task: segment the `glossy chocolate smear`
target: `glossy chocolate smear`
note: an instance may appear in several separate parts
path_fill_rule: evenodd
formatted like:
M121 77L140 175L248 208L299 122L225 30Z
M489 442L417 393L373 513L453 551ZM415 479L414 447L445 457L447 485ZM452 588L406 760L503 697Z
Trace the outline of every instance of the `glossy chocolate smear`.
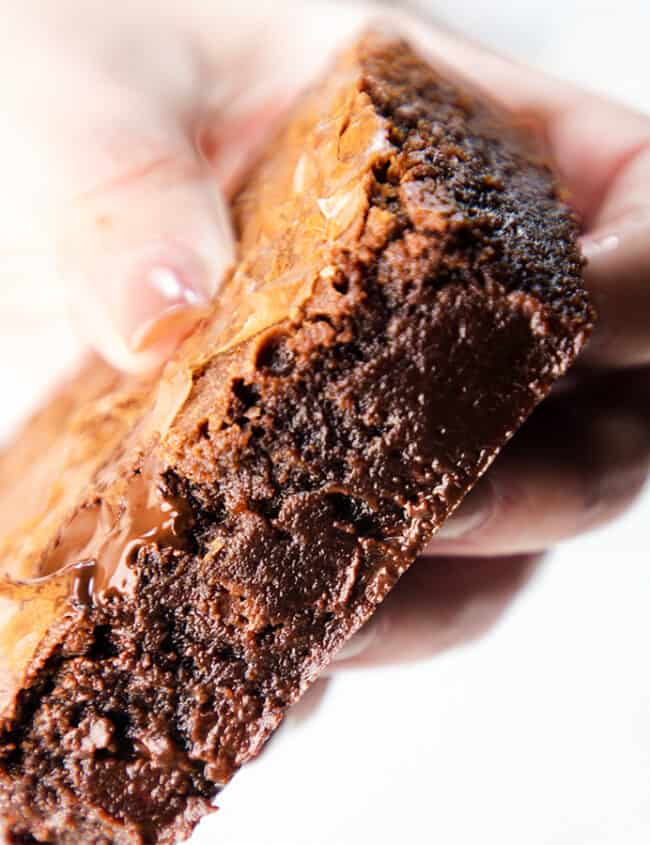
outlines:
M146 545L181 548L189 519L186 509L180 504L165 497L156 481L157 474L152 467L146 465L134 474L117 504L100 499L78 510L57 537L50 551L43 556L37 577L19 582L4 582L3 592L12 588L16 591L42 590L47 583L65 577L69 582L69 596L77 605L90 606L102 603L111 595L122 594L132 595L137 585L138 577L134 566L139 550Z

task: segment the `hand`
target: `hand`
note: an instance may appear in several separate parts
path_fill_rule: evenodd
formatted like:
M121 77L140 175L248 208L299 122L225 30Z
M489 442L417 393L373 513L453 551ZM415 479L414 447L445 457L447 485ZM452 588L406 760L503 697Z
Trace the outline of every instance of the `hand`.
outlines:
M552 159L584 223L583 250L589 261L585 277L598 313L597 331L577 366L530 419L430 545L423 559L408 573L370 623L341 655L343 666L419 658L472 638L490 626L529 576L543 549L615 518L635 499L646 481L650 464L650 118L607 100L507 60L443 32L426 33L413 21L405 25L422 49L440 59L526 120L535 123L545 138Z
M201 314L235 255L225 202L252 156L298 89L319 72L337 46L378 15L388 19L436 61L443 62L541 129L557 168L585 222L584 251L591 257L586 277L599 313L598 330L579 367L530 420L429 548L429 554L446 557L414 568L377 616L374 632L391 626L391 637L375 637L362 658L368 661L418 656L445 641L446 600L456 607L469 599L472 576L485 606L500 607L530 568L528 554L614 517L636 496L646 478L650 447L650 319L650 118L508 61L412 18L364 3L345 4L199 0L143 0L128 5L68 0L26 0L5 10L0 67L6 151L2 166L4 216L27 221L34 244L47 243L58 268L43 284L63 283L80 331L113 365L137 372L157 367ZM512 556L506 560L481 560L484 555Z
M369 13L366 6L307 6L274 0L143 0L114 4L92 0L27 0L4 7L0 51L0 96L3 106L0 219L22 226L12 239L52 255L42 286L62 285L80 335L116 367L140 373L158 367L201 315L235 256L227 209L227 197L277 117L304 84L322 68L338 44L362 26Z

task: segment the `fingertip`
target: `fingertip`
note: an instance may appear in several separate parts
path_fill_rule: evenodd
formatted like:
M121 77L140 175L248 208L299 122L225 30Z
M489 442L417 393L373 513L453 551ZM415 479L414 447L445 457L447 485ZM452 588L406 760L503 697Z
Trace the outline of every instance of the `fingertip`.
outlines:
M145 374L158 369L198 322L207 315L222 278L232 263L232 253L228 245L209 263L191 249L174 242L159 242L140 249L103 257L73 271L69 269L65 277L73 319L82 337L116 368L132 373Z
M489 478L483 478L464 500L458 508L443 524L434 537L439 541L443 540L450 541L462 538L480 530L492 518L497 507L497 501L495 489Z
M596 400L590 402L569 395L548 403L535 414L524 431L517 435L477 487L429 544L427 554L439 556L450 555L494 556L537 552L606 524L618 516L634 502L645 485L650 469L650 432L647 419L641 408L598 407ZM486 507L482 502L488 483L492 503Z
M212 178L175 182L172 174L169 182L136 184L86 198L68 209L59 245L59 268L75 326L83 339L116 368L135 373L146 373L156 369L171 355L180 341L205 314L235 260L234 236L225 199Z
M596 329L582 359L587 364L610 367L634 367L647 365L650 360L650 336L647 317L650 310L650 291L648 284L650 253L650 207L636 207L627 211L616 220L584 236L581 241L581 250L586 259L585 280L597 313Z
M350 640L349 650L340 652L338 660L331 665L333 670L410 662L427 659L443 651L465 645L485 634L498 620L519 591L532 575L541 559L541 555L514 555L502 557L429 557L425 554L413 564L366 626Z

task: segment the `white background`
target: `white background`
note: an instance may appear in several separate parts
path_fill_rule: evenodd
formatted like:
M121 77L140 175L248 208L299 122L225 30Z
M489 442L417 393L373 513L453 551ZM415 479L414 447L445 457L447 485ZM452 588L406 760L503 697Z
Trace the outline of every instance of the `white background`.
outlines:
M344 845L401 843L451 845L646 845L650 840L650 673L648 665L650 586L646 528L650 514L649 495L618 524L564 545L549 557L490 632L467 646L448 650L426 662L387 669L346 671L319 685L277 735L261 759L241 772L220 798L221 811L201 825L195 837L196 845ZM518 2L455 0L451 3L426 3L442 20L536 64L650 111L650 3L592 0L533 0ZM0 428L6 434L77 347L69 333L58 295L38 287L39 256L27 253L5 261L0 297L4 335L0 336L0 393L5 399ZM480 597L462 612L481 615Z

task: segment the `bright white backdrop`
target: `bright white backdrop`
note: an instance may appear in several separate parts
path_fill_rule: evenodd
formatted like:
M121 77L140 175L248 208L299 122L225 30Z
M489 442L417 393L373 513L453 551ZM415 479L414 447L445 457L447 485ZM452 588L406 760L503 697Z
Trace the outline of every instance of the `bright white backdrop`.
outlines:
M363 845L497 843L501 845L644 845L650 842L650 673L647 668L650 636L650 573L647 550L649 495L618 524L564 545L552 554L494 628L481 639L417 665L340 673L320 688L284 726L260 760L243 771L222 795L221 811L198 828L195 845ZM650 64L647 51L650 3L627 0L531 0L519 3L473 0L425 3L442 19L534 63L650 111ZM0 432L6 433L77 350L56 292L38 289L39 255L29 250L4 262L0 298L4 334L0 338L0 395L4 396ZM480 600L464 612L481 614ZM0 221L5 232L16 222Z

